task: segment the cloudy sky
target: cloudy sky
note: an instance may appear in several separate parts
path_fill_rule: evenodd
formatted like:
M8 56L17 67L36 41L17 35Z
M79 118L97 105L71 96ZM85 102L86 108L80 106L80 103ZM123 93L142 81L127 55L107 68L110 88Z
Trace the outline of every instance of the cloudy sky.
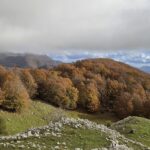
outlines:
M5 51L15 52L45 53L55 57L65 57L70 56L67 58L74 57L79 57L86 56L90 57L103 55L104 52L110 55L112 53L129 53L143 55L148 55L150 50L150 0L0 0L0 52L7 52Z

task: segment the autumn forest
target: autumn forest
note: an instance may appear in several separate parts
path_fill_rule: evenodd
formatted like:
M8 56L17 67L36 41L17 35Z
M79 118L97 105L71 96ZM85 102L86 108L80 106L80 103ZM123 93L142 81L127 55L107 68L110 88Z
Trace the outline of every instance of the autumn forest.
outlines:
M28 108L30 104L30 101L38 99L45 102L64 109L73 110L82 109L90 113L101 112L110 112L116 114L117 117L122 118L126 117L130 115L143 116L149 118L150 114L149 110L150 108L150 75L136 69L120 62L114 61L110 59L88 59L86 60L78 61L74 63L67 63L61 64L53 68L49 69L44 69L18 68L16 67L12 68L8 68L0 67L0 105L1 109L6 110L12 112L21 112Z

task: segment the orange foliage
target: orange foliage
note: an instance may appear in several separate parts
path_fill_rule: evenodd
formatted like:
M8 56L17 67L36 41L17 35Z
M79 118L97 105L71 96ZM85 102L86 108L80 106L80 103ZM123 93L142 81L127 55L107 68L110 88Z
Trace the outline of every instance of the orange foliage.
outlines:
M117 116L121 118L128 117L126 116L132 115L133 111L132 97L129 93L125 92L123 93L121 93L120 96L118 96L114 105L114 110Z
M34 98L36 96L37 92L37 85L33 77L30 72L30 70L26 69L22 70L21 69L20 76L20 77L24 85L27 90L30 97L30 98Z
M62 64L56 67L49 70L43 69L6 69L0 66L0 106L7 109L18 110L22 109L28 101L25 99L28 99L28 93L31 98L37 97L42 100L67 109L74 109L78 106L83 108L90 112L95 112L103 110L114 112L121 118L128 116L128 115L149 116L150 102L150 75L136 69L120 62L117 62L110 59L90 59L88 60L78 61L74 63L70 64Z
M25 88L20 80L18 76L16 76L13 72L9 71L5 74L5 77L4 82L2 86L2 90L4 91L4 98L5 98L2 104L2 106L3 108L8 110L20 112L20 111L28 106L29 101L29 97L27 92Z
M87 108L87 111L91 112L95 112L99 111L100 107L99 93L95 83L91 81L87 81L85 82L83 84L83 82L79 85L78 90L79 88L79 100L78 104L85 108L86 110Z
M52 77L45 81L40 83L39 86L38 93L39 91L39 98L40 98L45 101L49 102L63 108L71 109L75 109L77 106L78 94L78 90L75 88L74 88L70 79L57 76L52 76Z

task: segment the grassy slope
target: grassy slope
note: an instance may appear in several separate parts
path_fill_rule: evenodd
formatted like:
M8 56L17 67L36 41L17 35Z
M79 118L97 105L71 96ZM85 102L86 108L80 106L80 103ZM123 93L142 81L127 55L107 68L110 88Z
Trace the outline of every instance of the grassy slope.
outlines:
M29 128L40 126L46 124L45 120L41 118L45 115L51 112L54 108L52 106L44 104L45 103L37 102L32 102L32 104L28 110L26 110L20 114L15 113L11 113L3 111L0 112L0 116L5 120L7 133L10 134L14 134L25 130ZM41 114L39 110L41 110L42 108L42 114Z
M150 120L148 119L143 118L139 117L128 117L128 118L124 120L120 120L122 121L115 123L116 124L112 125L112 128L118 130L119 132L123 134L128 138L138 141L150 147ZM130 133L130 131L133 131L133 133Z
M6 129L8 134L13 134L24 131L29 128L36 127L44 125L48 123L48 121L44 119L46 115L47 116L54 113L55 112L57 113L58 108L56 108L52 106L39 101L33 101L31 107L27 110L24 112L20 114L12 113L2 111L0 112L0 116L3 117L6 123ZM41 143L45 144L47 147L48 143L51 145L56 145L56 142L66 142L68 146L69 144L70 149L71 149L76 146L80 146L82 144L86 147L98 146L100 147L109 145L108 141L105 140L105 135L100 134L95 131L86 130L86 133L85 131L80 129L76 130L66 127L63 132L64 132L65 136L66 137L61 140L59 140L55 137L50 137L38 139L34 138L23 141L22 140L23 144L30 142ZM145 145L150 146L150 120L138 117L130 117L132 118L125 120L127 121L121 121L118 127L118 123L114 123L113 128L123 134L127 137L140 142L144 144ZM87 114L83 112L69 111L65 111L65 115L72 117L78 117L91 120L102 124L106 124L109 122L117 121L115 117L109 114L103 114L99 113L92 115L94 114ZM129 134L130 130L134 130L134 134ZM80 136L78 135L82 135L81 139L79 138ZM129 142L129 146L131 146ZM134 148L137 149L137 147Z
M6 112L4 111L0 111L0 117L1 117L5 120L6 124L6 128L7 134L13 134L24 131L29 128L41 126L46 124L49 122L45 119L43 119L58 110L58 108L56 108L51 105L38 101L32 101L29 109L20 114ZM113 115L109 114L103 114L99 113L92 115L94 114L88 114L83 112L71 111L65 111L65 114L67 114L67 116L73 117L77 118L75 117L85 118L96 122L101 123L107 124L108 122L112 122L116 120L116 119Z
M55 147L59 146L59 149L62 150L73 150L76 148L81 148L85 150L89 150L91 149L105 147L109 147L110 143L109 136L108 134L103 132L100 130L90 129L86 128L75 128L71 125L64 125L60 132L58 133L61 133L61 136L59 137L52 134L51 133L55 131L50 129L49 135L44 135L44 134L39 137L30 137L25 139L11 140L4 140L0 141L0 149L6 150L10 150L17 149L15 150L24 149L29 149L33 150L40 149L47 149L45 150L52 149L56 149ZM140 149L142 148L137 145L129 142L127 143L121 138L119 138L119 144L128 145L128 146L133 148L136 150L142 150ZM3 145L4 143L5 145L5 146ZM8 144L9 142L9 146Z
M40 138L29 138L22 140L19 141L21 142L17 144L15 141L10 142L16 145L15 149L18 150L20 149L20 145L23 145L27 148L25 149L36 150L38 145L41 147L44 147L41 149L52 149L56 146L59 146L61 150L68 149L72 150L79 147L84 149L89 150L93 148L99 147L99 148L107 146L111 145L110 144L110 142L106 140L106 135L100 132L98 132L95 130L89 130L79 129L75 129L69 126L67 126L62 130L63 138L60 137L60 138L50 135L45 137L44 136ZM7 150L13 150L12 146L4 147L0 145L0 149ZM33 147L33 144L37 145L35 146L37 147ZM59 141L59 145L57 144ZM64 142L65 144L65 145L63 144ZM64 147L68 146L67 147L67 148Z

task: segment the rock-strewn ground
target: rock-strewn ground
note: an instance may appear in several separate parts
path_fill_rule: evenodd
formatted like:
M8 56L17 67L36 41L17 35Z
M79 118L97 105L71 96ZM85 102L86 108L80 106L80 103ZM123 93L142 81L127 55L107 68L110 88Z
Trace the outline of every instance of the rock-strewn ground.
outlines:
M49 125L37 128L33 128L28 130L25 132L21 133L11 136L1 136L0 139L0 149L4 149L8 150L15 149L36 149L41 150L45 149L58 150L66 150L70 149L81 150L85 149L83 145L72 148L69 142L69 138L61 143L59 139L65 139L66 135L65 136L64 127L66 131L71 129L72 128L71 132L69 133L72 134L76 134L76 130L80 131L84 130L84 133L91 131L90 132L88 136L89 140L90 140L90 135L92 138L92 132L93 130L94 134L99 134L99 137L103 137L104 139L104 143L106 144L100 145L97 147L93 146L92 150L131 150L136 148L137 149L146 150L150 150L150 148L146 146L139 142L129 139L125 137L115 130L113 130L103 125L92 122L86 119L82 119L66 118L62 117L59 121L55 122L50 122ZM86 140L84 136L83 138L80 134L76 136L83 141ZM94 139L97 140L101 140L99 141L100 143L102 139ZM70 136L72 139L71 135ZM44 142L47 141L46 143ZM56 144L51 144L54 143ZM105 145L107 146L102 146Z

